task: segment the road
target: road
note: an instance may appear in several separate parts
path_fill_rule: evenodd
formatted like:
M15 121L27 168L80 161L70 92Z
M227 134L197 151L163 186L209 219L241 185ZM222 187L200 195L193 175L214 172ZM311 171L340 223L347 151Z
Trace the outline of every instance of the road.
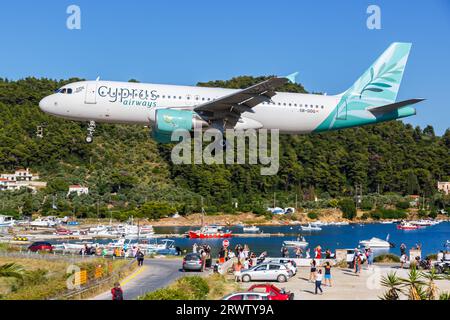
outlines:
M124 292L124 300L133 300L147 292L151 292L168 285L180 277L187 275L180 270L181 266L181 259L146 259L144 262L144 266L140 267L127 277L121 281L122 288ZM92 300L111 300L111 295L110 290L90 299Z

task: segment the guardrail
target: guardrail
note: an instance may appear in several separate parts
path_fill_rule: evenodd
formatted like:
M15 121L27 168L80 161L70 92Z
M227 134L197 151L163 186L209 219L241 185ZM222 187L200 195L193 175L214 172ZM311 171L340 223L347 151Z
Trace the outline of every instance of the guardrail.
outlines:
M132 260L132 261L118 270L115 271L111 274L107 276L100 279L90 280L87 285L82 286L80 289L73 289L59 295L48 300L65 300L72 299L76 297L80 298L86 293L94 290L98 288L107 284L110 286L115 282L119 281L122 277L123 272L131 270L137 265L137 260Z
M49 298L49 300L61 300L70 299L76 297L81 297L86 293L107 284L111 285L115 282L120 280L124 272L134 269L137 264L136 259L124 257L112 257L92 255L69 254L55 253L43 253L27 251L0 251L0 257L17 258L27 258L45 260L63 260L71 264L75 264L78 262L83 262L87 260L96 259L113 260L118 259L129 260L129 263L108 275L104 276L102 275L104 274L96 275L96 279L87 279L84 281L85 285L80 285L80 289L67 289L67 291L57 295L57 296Z

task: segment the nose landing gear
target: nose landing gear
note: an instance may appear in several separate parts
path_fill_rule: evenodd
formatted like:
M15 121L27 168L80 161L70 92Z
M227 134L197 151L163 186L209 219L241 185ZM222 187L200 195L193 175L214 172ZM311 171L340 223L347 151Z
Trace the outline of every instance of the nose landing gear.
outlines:
M93 142L93 138L96 126L96 125L95 121L90 121L87 128L88 133L85 139L86 143L88 143L89 144Z

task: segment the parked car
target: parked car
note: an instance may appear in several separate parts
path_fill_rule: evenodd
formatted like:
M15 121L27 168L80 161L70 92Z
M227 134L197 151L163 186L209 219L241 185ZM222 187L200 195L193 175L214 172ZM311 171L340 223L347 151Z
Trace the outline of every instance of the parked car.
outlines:
M248 290L248 292L259 293L267 293L268 295L269 300L293 300L294 298L294 293L292 293L283 289L280 289L275 286L271 284L255 284L257 285L252 285Z
M183 259L182 266L182 270L185 271L202 271L202 263L201 255L197 253L188 253Z
M266 258L264 261L265 263L270 262L285 264L293 273L293 275L296 275L297 271L297 267L296 263L293 259L287 258Z
M233 293L228 295L221 299L224 300L270 300L269 298L269 294L265 293L251 292L236 292L238 293Z
M286 265L278 263L274 263L264 263L255 266L251 268L236 272L236 276L243 282L256 281L271 281L286 282L289 278L293 276L293 273Z
M47 242L33 242L28 248L28 250L34 252L41 251L45 251L52 252L53 248L52 244L51 244Z

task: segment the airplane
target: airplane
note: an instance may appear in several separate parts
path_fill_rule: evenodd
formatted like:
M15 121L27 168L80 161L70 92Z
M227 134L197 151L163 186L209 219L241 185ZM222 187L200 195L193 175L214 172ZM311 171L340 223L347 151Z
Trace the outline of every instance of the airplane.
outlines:
M308 94L277 92L276 89L289 82L295 82L296 73L283 77L273 77L244 89L232 89L106 81L81 81L68 84L56 90L55 93L42 99L39 104L40 109L49 114L71 120L88 122L86 142L92 144L96 122L109 123L137 124L151 127L153 138L159 143L171 143L171 133L179 129L190 130L215 128L223 132L227 129L241 130L252 129L278 129L281 134L301 134L322 132L360 126L408 117L416 114L416 109L411 106L425 99L412 99L395 102L411 47L410 43L395 42L391 44L386 50L363 74L349 89L342 93L335 95Z

